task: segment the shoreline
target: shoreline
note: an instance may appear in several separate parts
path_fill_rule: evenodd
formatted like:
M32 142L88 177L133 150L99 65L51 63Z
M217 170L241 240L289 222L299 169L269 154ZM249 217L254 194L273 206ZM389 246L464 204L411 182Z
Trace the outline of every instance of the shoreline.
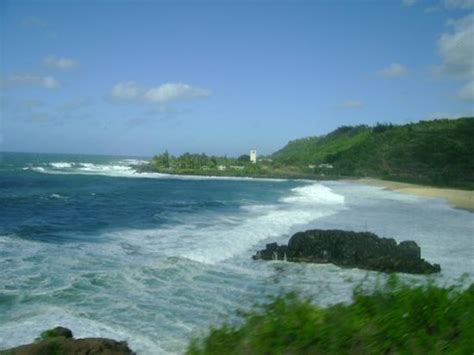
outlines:
M159 172L160 174L178 177L178 176L197 177L224 178L266 180L285 181L298 181L317 182L334 181L351 183L379 187L383 187L384 189L426 198L440 198L446 200L448 204L455 208L474 213L474 190L468 190L443 187L437 187L425 185L372 178L343 177L329 176L317 176L308 174L291 174L287 175L283 174L251 175L246 175L223 173L218 174L200 173L189 173L191 172L181 173Z
M359 179L345 179L341 181L370 186L382 187L388 190L394 191L406 194L414 195L419 197L432 198L438 198L445 199L452 207L465 210L474 213L474 191L468 190L463 190L448 188L437 187L392 181L369 178L363 178Z

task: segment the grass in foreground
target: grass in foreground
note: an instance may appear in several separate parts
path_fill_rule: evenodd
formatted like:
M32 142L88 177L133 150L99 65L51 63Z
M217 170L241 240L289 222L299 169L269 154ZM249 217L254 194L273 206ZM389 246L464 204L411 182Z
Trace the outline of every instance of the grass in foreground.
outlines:
M474 350L474 284L464 290L458 287L441 288L432 284L412 288L392 278L384 287L368 295L358 289L354 290L353 303L349 305L339 304L323 309L292 293L275 299L267 305L260 306L245 315L243 324L239 326L224 325L219 328L211 328L206 338L192 340L186 354L393 354L439 354L443 353L458 354L472 354Z

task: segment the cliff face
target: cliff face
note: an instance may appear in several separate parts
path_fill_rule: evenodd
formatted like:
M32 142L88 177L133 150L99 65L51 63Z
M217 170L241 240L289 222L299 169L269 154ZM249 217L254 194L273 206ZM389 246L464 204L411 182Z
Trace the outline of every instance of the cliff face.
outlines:
M290 238L288 245L279 246L275 243L267 244L265 248L252 257L256 259L271 260L285 260L293 262L330 263L343 267L351 267L384 272L399 272L417 274L426 274L440 272L441 268L438 264L433 265L422 259L419 246L414 241L405 241L398 244L394 239L380 238L371 232L354 232L338 230L310 230L297 233Z

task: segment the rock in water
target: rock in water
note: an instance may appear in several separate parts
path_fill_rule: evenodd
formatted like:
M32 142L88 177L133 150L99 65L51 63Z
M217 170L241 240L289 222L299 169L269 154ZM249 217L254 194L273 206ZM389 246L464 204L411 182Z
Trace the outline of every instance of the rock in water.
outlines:
M427 274L440 272L441 268L437 263L433 265L422 259L419 246L413 241L404 241L397 245L396 240L389 238L380 238L372 232L355 232L339 230L309 230L294 234L290 239L287 246L280 246L276 243L267 244L265 249L257 252L252 259L275 260L285 260L295 262L330 263L343 267L351 267L384 272L398 272L416 274Z
M20 346L6 350L0 351L0 355L49 355L70 354L109 355L131 355L135 353L128 347L127 342L121 342L109 339L101 338L93 338L73 339L71 331L67 328L61 327L48 330L42 333L35 343Z
M58 337L73 338L73 334L71 330L67 328L59 326L55 328L44 331L38 339L39 340L45 340L43 339Z

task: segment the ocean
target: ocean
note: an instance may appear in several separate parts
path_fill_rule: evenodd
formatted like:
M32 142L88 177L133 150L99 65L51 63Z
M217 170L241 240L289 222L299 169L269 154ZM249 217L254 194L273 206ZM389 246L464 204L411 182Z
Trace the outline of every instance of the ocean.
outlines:
M452 208L443 200L422 198L351 183L238 178L172 176L155 173L138 173L133 167L147 162L143 158L47 154L0 153L0 350L30 342L44 330L59 325L69 327L76 337L99 336L128 341L131 348L139 354L176 354L184 351L191 337L204 334L210 325L239 321L237 310L247 310L255 304L267 301L268 297L295 290L323 306L339 302L349 302L355 285L362 284L368 287L384 280L384 274L355 269L342 269L332 265L300 264L281 261L253 261L250 256L270 242L286 243L290 236L298 231L314 228L368 231L400 241L413 239L420 245L423 259L442 265L442 273L429 277L441 285L474 283L474 221L472 213ZM427 276L402 275L403 280L426 282Z

